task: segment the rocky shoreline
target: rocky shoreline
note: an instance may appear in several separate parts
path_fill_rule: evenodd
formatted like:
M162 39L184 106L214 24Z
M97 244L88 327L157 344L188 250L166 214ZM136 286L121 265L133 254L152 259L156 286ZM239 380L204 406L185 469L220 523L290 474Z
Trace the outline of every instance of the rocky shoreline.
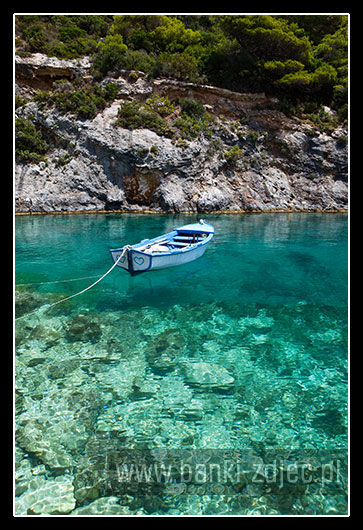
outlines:
M126 209L104 210L72 210L68 211L56 210L51 212L45 211L25 211L21 212L15 211L15 216L25 216L34 215L38 216L47 215L78 215L117 214L129 214L131 213L149 215L168 215L174 212L166 212L142 208L134 209ZM265 209L261 211L237 210L212 210L208 212L209 214L218 215L228 214L229 215L254 214L269 213L329 213L333 214L340 213L347 213L349 209L343 208L337 209ZM193 212L186 210L177 213L184 214L189 214Z
M222 213L297 211L348 211L348 167L347 130L340 126L328 133L320 131L310 123L287 117L276 109L276 100L261 94L242 94L219 88L165 79L148 80L142 73L116 72L102 81L103 86L110 82L118 84L117 98L92 120L81 120L70 114L61 114L57 109L43 109L31 99L37 88L50 88L54 80L88 76L89 67L87 59L81 61L63 61L36 54L28 58L16 58L16 93L30 101L16 110L17 116L32 120L50 140L53 146L47 161L36 164L17 163L15 169L15 214L111 212L179 213L183 212ZM182 97L198 100L213 117L213 124L208 132L190 140L179 140L163 137L148 129L129 130L116 125L120 103L133 100L144 101L154 93L172 100Z

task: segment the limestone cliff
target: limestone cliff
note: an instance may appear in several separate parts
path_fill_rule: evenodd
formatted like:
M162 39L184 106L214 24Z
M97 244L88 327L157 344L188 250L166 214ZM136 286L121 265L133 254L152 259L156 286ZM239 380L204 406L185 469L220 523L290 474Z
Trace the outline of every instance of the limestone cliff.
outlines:
M17 164L15 170L15 212L55 212L116 210L135 211L147 210L171 212L198 211L335 210L347 209L348 195L346 130L340 127L329 134L320 132L307 123L288 118L276 109L276 101L261 94L241 94L218 88L166 79L147 80L141 73L130 77L128 72L119 72L101 83L106 84L111 81L118 85L117 99L92 120L78 120L71 114L62 114L55 110L41 110L33 100L18 109L16 115L31 118L53 142L53 149L46 162L35 164ZM122 101L136 99L143 101L154 93L165 96L172 100L182 97L199 100L215 118L212 129L191 141L176 142L147 129L130 130L115 126L118 109ZM16 58L17 92L23 96L30 96L36 88L49 89L55 79L87 76L90 65L86 58L81 61L62 61L36 54L28 58Z

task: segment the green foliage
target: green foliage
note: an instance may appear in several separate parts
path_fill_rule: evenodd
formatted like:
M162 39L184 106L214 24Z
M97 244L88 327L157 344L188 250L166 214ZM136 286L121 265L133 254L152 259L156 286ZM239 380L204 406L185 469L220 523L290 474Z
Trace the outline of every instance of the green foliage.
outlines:
M103 90L103 94L104 98L108 101L113 101L116 97L118 93L118 87L116 83L112 82L106 85Z
M204 107L202 103L194 99L188 98L179 98L177 103L181 106L182 112L192 118L200 118L204 117L205 111Z
M18 95L15 95L15 109L16 109L24 105L28 102L28 100Z
M312 56L312 48L309 39L305 36L298 36L290 26L287 21L281 18L268 15L252 15L240 16L230 15L221 17L221 23L227 33L232 37L256 59L275 60L285 60L290 59L297 60L307 65L310 61Z
M136 100L122 103L118 111L118 117L116 123L118 126L132 130L139 128L146 128L152 130L162 136L172 137L173 133L166 120L163 119L157 111L152 108L152 105L144 105Z
M287 74L274 83L279 87L289 94L293 91L296 93L307 93L313 90L314 80L313 74L310 73L305 70Z
M163 76L215 85L237 91L262 91L269 95L275 95L284 100L284 108L296 109L311 103L326 105L336 109L341 119L345 119L347 112L348 63L348 16L342 15L114 15L17 15L16 20L16 45L19 52L41 52L63 58L72 58L87 54L92 56L93 64L92 73L97 80L111 71L121 69L140 70L152 77Z
M180 117L175 120L173 125L178 129L178 133L183 139L187 140L191 140L196 138L200 136L201 130L200 125L189 117L185 115Z
M106 76L107 72L124 65L125 53L128 47L123 42L122 35L108 35L105 40L98 43L97 50L93 64L93 70L95 74L99 72Z
M324 91L326 93L330 93L334 86L337 80L337 72L330 64L324 64L317 68L314 72L310 73L305 70L287 74L277 81L275 83L278 87L282 89L288 94L293 90L297 94L314 94Z
M243 154L243 150L241 149L236 145L234 145L230 150L224 153L224 156L228 164L233 167L237 164L237 161L241 158Z
M73 156L69 153L67 153L63 156L58 157L58 158L55 163L55 167L62 167L66 165L67 163L71 161L72 157Z
M182 52L188 46L199 43L200 37L200 32L185 28L183 22L176 17L161 15L114 15L114 23L111 30L113 34L121 34L130 48L137 49L143 48L150 52L160 53L166 51L171 53Z
M23 118L17 118L15 121L15 153L17 161L26 163L28 162L37 163L45 159L45 155L51 147L43 137L40 131L36 127L31 120Z
M135 41L141 42L142 36L146 36L161 24L161 17L157 15L115 15L113 18L113 23L110 30L111 34L118 34L122 35L123 39L128 42L128 45ZM136 34L138 37L134 38Z
M123 39L121 35L108 35L105 39L104 41L100 41L98 44L98 48L102 50L109 49L115 49L120 52L123 52L127 50L127 46L123 43Z
M281 18L285 19L290 23L292 27L296 27L305 34L314 45L318 44L327 34L332 34L340 27L347 24L347 17L343 15L317 15L290 15L282 16Z
M348 142L348 136L342 135L337 138L337 143L338 147L339 147L343 148L347 146Z
M132 130L137 128L141 128L143 125L142 119L140 115L140 111L141 105L137 100L133 100L121 104L118 110L118 117L116 123L118 126Z
M181 109L181 116L174 121L173 126L177 128L179 134L183 139L190 140L198 137L203 133L208 136L210 132L208 129L213 117L206 112L202 103L192 98L178 98L177 103Z
M122 103L118 111L118 117L115 125L132 130L140 128L147 128L152 130L159 135L171 138L181 138L185 140L190 140L198 137L202 134L210 135L209 127L212 122L212 117L206 113L202 104L196 100L184 98L178 100L174 103L167 98L160 96L154 94L152 97L147 99L145 103L141 103L135 100Z
M164 51L171 52L171 53L184 51L186 47L198 43L200 39L200 32L189 29L186 29L182 21L174 17L162 15L159 17L161 24L149 33L149 38L153 44L154 50L159 52Z
M286 75L298 72L304 69L304 65L301 62L294 60L289 59L285 61L276 61L278 60L268 61L264 62L263 67L268 73L271 78L279 79Z
M98 40L106 35L113 18L108 16L88 15L18 15L16 18L16 31L18 47L19 51L32 53L39 52L52 56L69 59L75 58L85 55L90 55L96 52Z
M181 109L181 116L175 120L173 124L178 130L178 132L183 139L191 140L198 137L202 134L208 137L212 135L211 127L213 126L214 118L211 114L207 113L202 103L191 98L178 98L177 103Z
M198 74L198 63L197 59L184 52L182 53L178 52L170 54L170 53L163 52L159 54L158 58L155 62L151 73L153 77L157 77L161 76L166 77L173 77L177 79L184 80L196 81L199 79Z
M175 105L166 97L160 96L154 93L151 97L146 100L146 106L153 111L157 113L162 117L166 117L175 111Z
M43 28L41 24L34 24L24 29L23 36L26 41L27 41L29 48L31 52L45 52L47 47L48 42L47 41L47 37Z
M80 119L92 119L102 110L107 106L107 102L111 101L116 97L118 89L116 83L110 83L103 89L98 85L76 80L73 84L68 81L60 80L54 82L52 90L48 92L38 90L34 99L42 106L48 108L53 106L63 113L69 112L76 115Z

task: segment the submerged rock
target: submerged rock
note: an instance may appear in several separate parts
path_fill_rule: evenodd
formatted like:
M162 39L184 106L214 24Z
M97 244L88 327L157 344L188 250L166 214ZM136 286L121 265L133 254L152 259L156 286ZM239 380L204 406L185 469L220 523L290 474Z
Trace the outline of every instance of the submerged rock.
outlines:
M85 506L78 508L72 512L72 515L133 515L133 513L128 506L123 506L119 504L120 499L116 497L112 496L110 497L103 497L99 498L95 501Z
M224 390L232 387L234 383L234 379L225 368L215 364L204 362L196 362L184 365L183 370L186 382L201 388L218 389Z
M157 335L150 343L150 345L146 351L146 356L151 368L157 373L164 373L174 368L177 363L181 353L183 352L186 342L185 338L178 328L170 328Z
M85 341L96 342L99 338L102 332L100 325L94 317L82 313L77 315L73 318L68 321L65 327L66 331L66 339L72 342L75 341Z
M90 430L96 418L97 410L102 404L102 398L94 391L77 387L50 391L41 401L33 401L31 406L18 417L16 435L19 446L25 450L32 453L52 469L62 469L70 467L73 463L73 454L81 450L87 442Z
M49 480L42 476L38 476L33 478L29 483L28 490L17 499L15 505L15 514L32 514L36 515L47 514L69 514L75 507L76 503L76 499L74 498L73 477L69 476L61 476L57 477L53 480Z

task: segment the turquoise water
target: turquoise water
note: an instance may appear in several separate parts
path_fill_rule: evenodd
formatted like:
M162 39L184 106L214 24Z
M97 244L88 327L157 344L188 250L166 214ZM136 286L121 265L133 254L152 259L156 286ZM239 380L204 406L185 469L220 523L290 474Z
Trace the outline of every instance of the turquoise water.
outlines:
M347 214L278 214L208 216L207 221L215 226L215 236L202 259L173 269L152 272L132 278L125 271L115 270L94 288L78 297L16 321L16 513L209 515L214 514L347 514L347 388L348 374L347 343ZM179 225L197 221L196 215L172 216L111 214L101 215L16 217L16 303L16 316L21 316L87 287L96 277L59 284L52 281L102 275L112 264L108 249L164 233Z

